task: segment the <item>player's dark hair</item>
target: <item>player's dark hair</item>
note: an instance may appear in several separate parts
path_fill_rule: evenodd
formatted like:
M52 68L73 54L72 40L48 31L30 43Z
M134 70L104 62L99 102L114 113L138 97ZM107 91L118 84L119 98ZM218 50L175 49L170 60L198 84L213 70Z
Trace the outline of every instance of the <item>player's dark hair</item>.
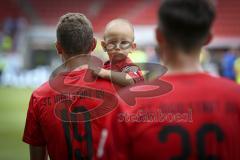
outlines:
M213 22L215 18L215 8L213 3L209 0L163 0L159 9L158 15L159 21L158 27L163 33L166 38L167 42L170 43L173 48L177 48L182 50L186 52L190 51L196 47L202 46L203 41L209 33Z
M57 26L57 40L61 45L67 54L72 55L83 54L87 54L89 51L93 41L93 32L91 23L83 14L79 13L70 13L63 15L60 19Z

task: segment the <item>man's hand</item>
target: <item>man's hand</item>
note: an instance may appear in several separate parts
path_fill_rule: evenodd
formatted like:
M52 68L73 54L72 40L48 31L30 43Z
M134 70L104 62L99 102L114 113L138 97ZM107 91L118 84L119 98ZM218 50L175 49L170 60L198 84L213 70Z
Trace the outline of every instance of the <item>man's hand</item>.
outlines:
M48 156L46 146L36 146L30 145L30 160L48 160Z

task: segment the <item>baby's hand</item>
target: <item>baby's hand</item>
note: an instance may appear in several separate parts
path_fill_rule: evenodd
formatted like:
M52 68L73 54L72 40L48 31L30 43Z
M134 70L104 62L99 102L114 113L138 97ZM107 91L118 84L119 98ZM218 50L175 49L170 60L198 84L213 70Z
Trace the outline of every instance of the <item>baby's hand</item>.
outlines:
M100 77L105 79L110 77L110 73L111 75L110 70L105 69L101 68L99 74L98 72L98 76L100 76Z
M101 68L97 68L99 69L94 69L93 72L93 74L98 76L102 78L108 78L109 76L109 70L108 70ZM99 72L99 70L100 70L100 71Z

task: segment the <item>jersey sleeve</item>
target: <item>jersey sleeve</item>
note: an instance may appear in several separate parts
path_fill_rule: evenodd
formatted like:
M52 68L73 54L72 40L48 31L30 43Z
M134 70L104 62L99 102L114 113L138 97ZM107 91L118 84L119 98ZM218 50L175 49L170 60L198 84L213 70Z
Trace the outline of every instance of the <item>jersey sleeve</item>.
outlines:
M37 105L38 107L37 98L33 95L32 95L29 103L29 107L28 109L26 121L23 137L23 141L31 145L38 146L42 146L46 144L44 139L40 125L38 116L37 111Z
M131 77L132 77L135 83L139 82L144 80L142 73L139 67L135 65L130 65L126 66L122 68L122 72L128 73L127 74Z
M118 108L113 112L111 114L108 118L107 121L106 126L108 133L107 141L104 152L105 158L107 157L107 159L120 160L125 160L129 159L130 154L129 151L130 141L130 137L128 133L127 126L126 127L127 124L123 121L122 116L124 113L124 111L118 105Z

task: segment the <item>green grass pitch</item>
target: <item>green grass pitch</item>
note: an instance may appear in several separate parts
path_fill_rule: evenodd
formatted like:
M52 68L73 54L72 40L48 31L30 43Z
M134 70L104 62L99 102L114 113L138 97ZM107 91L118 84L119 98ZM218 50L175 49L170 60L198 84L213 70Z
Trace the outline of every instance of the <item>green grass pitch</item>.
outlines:
M24 128L26 116L29 100L31 95L32 89L20 89L9 87L0 87L0 160L25 160L29 159L29 156L28 145L23 142L22 141L22 136Z

